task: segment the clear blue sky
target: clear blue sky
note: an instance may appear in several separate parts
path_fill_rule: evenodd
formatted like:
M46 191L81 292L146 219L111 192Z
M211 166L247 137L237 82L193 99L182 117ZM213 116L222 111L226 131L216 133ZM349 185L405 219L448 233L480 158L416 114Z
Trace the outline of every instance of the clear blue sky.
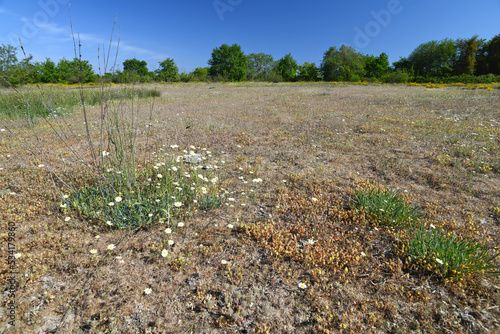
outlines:
M147 61L150 70L158 68L158 62L167 58L173 58L181 71L192 71L195 67L205 67L213 49L223 44L238 43L246 54L262 52L273 55L276 60L289 53L300 63L307 62L320 64L324 53L330 46L352 45L365 54L379 54L386 51L391 63L408 54L421 43L446 38L466 38L475 35L488 39L500 33L500 0L467 1L463 0L378 0L368 1L312 0L308 1L282 0L167 0L159 1L73 0L70 5L74 32L80 34L82 45L82 57L90 61L97 73L97 48L100 42L108 47L114 16L118 17L121 27L121 41L118 60L120 70L123 60L135 57ZM21 38L27 54L32 54L37 61L42 61L47 57L56 62L63 57L70 59L75 57L69 22L68 8L69 0L0 0L0 44L11 44L18 47L17 37Z

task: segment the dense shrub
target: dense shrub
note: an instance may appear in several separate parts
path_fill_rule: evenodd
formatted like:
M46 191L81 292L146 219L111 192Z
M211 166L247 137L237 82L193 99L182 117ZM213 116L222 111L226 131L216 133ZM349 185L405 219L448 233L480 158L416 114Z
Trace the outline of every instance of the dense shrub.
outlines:
M406 83L410 81L410 76L407 72L399 70L396 71L387 73L381 76L380 81L386 83Z

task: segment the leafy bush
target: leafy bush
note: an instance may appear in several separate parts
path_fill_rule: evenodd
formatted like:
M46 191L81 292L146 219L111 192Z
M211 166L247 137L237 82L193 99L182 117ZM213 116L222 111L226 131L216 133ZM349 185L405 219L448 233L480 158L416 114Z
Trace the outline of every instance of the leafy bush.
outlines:
M405 71L398 70L393 72L389 72L381 76L380 81L386 83L406 83L410 81L410 75Z
M500 82L500 76L496 76L493 74L486 74L488 75L483 75L476 77L476 83L485 83Z
M191 74L192 77L197 81L208 81L209 69L208 67L203 67L205 68L195 68L195 69Z
M454 82L471 83L475 83L476 81L476 77L472 75L468 74L463 74L459 76L454 76L449 78L448 81L449 83Z
M284 81L281 75L278 71L273 70L266 76L265 81L276 83Z
M63 58L58 62L57 69L60 81L71 84L78 83L87 83L93 81L94 75L92 66L89 61L80 59L75 57L73 60L68 60Z
M321 80L321 74L315 63L307 63L307 62L303 64L298 66L298 70L297 79L299 81L317 81Z
M352 74L349 78L348 82L349 81L353 82L357 82L361 80L361 77L360 76L356 74Z

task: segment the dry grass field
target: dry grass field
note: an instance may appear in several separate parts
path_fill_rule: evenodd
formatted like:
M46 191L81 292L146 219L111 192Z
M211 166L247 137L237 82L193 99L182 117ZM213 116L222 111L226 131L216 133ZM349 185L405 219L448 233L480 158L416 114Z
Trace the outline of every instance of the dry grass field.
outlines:
M464 89L460 87L429 88L395 85L230 83L190 84L146 86L160 91L160 97L115 101L114 108L120 111L135 141L135 164L146 176L138 181L145 189L165 187L159 181L167 176L179 178L168 198L176 191L212 192L213 197L186 196L182 202L172 202L149 215L144 205L137 217L145 219L132 229L101 217L99 212L84 208L65 184L81 191L94 180L83 161L92 161L85 125L97 144L104 115L100 105L87 108L87 123L82 118L81 107L75 107L71 113L28 126L21 120L3 121L0 136L0 209L2 258L0 272L3 291L0 312L0 333L449 333L500 333L500 281L480 264L499 265L498 255L500 218L500 89ZM389 212L387 196L373 210L360 203L360 195L387 191L397 195L391 199L418 215ZM117 142L104 140L98 152L107 151L111 158L119 153ZM102 206L104 211L125 204L129 195L118 192L115 201ZM198 167L181 158L191 151L206 158ZM471 254L463 255L465 245L476 245ZM15 312L15 326L9 326L11 310ZM20 93L35 94L37 87L27 88ZM105 161L107 152L93 160ZM416 240L420 253L410 247ZM45 88L69 91L76 88ZM155 192L159 204L165 200ZM109 168L108 173L123 173Z

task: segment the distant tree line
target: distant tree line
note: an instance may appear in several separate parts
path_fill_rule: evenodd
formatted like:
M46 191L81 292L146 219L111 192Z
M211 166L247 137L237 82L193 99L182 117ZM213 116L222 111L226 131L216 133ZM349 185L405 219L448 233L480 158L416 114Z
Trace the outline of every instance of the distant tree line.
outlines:
M466 39L432 41L421 44L411 52L409 56L401 58L390 66L387 54L383 53L377 56L362 54L350 46L331 47L324 53L322 62L318 65L306 62L299 65L290 53L277 60L270 54L260 53L245 54L238 44L229 45L224 44L214 49L206 67L200 67L189 73L180 72L172 57L158 63L158 69L150 71L145 60L128 59L123 62L123 70L119 70L99 76L95 73L89 61L77 59L68 60L63 58L57 64L48 58L42 62L34 62L31 55L18 61L16 48L10 45L0 45L0 85L34 83L83 83L107 81L117 83L144 82L234 81L270 81L274 82L313 81L357 81L362 80L388 82L444 82L487 83L500 81L500 34L487 41L476 36Z
M432 41L421 44L407 57L401 59L393 63L393 68L397 71L402 71L407 72L412 81L421 82L435 82L439 81L450 82L483 82L499 81L500 69L500 33L488 41L481 39L476 35L468 39L460 39L454 40L448 39L444 39L440 41Z

